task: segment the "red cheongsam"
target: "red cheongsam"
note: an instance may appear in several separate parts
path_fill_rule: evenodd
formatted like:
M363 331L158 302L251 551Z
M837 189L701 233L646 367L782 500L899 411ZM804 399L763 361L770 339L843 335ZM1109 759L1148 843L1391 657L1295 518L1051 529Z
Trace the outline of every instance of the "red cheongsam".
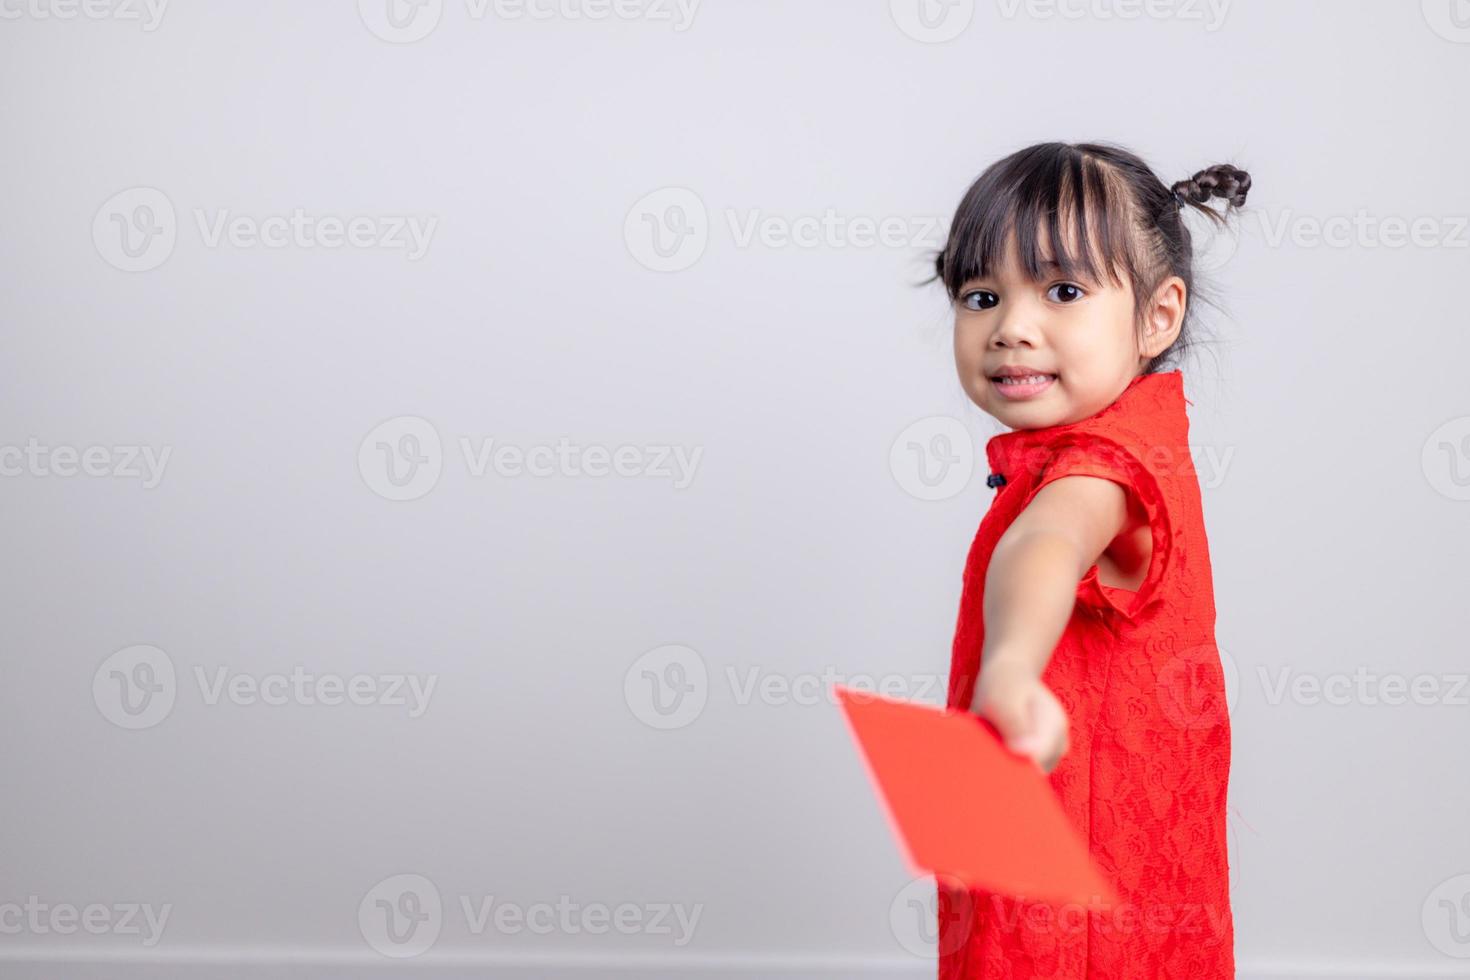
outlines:
M1182 374L1178 370L1137 376L1111 405L1076 423L996 434L985 446L995 495L968 552L946 704L966 710L971 704L983 645L983 592L989 559L1000 536L1042 486L1063 475L1104 477L1120 484L1150 522L1152 549L1145 577L1137 591L1101 584L1094 564L1080 581L1072 614L1041 678L1068 713L1070 748L1047 779L1096 862L1117 887L1119 903L1053 903L968 889L941 876L937 881L939 980L1215 980L1234 977L1233 922L1229 900L1226 819L1230 740L1223 668L1214 637L1213 585L1198 482L1190 454Z

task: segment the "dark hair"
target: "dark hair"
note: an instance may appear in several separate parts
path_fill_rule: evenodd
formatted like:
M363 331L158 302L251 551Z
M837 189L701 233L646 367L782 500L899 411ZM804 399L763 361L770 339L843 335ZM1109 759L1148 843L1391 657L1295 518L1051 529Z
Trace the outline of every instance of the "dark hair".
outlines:
M1079 270L1098 282L1102 275L1121 287L1120 268L1131 284L1135 299L1135 320L1141 325L1146 307L1159 285L1171 275L1182 278L1187 292L1185 319L1176 342L1149 362L1146 373L1158 371L1170 355L1192 345L1192 302L1197 290L1191 235L1182 217L1186 203L1220 226L1227 219L1207 203L1217 196L1226 200L1226 210L1243 207L1251 184L1250 174L1229 164L1213 165L1167 187L1138 156L1119 146L1102 143L1045 142L1026 147L992 164L973 183L957 208L945 247L934 256L935 275L924 282L943 281L952 303L966 281L986 274L1000 259L1008 234L1014 229L1019 261L1032 279L1043 277L1038 232L1043 220L1062 276L1077 277ZM1065 241L1063 229L1072 227L1078 241ZM1107 269L1097 269L1093 252L1102 259Z

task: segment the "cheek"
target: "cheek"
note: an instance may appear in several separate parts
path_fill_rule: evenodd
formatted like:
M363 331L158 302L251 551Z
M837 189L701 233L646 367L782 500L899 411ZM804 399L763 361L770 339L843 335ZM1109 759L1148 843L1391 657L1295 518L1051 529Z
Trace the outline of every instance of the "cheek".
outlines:
M981 331L971 326L967 326L963 320L957 320L954 329L954 349L957 362L962 366L977 369L984 352L984 344Z
M1093 304L1090 309L1079 310L1079 316L1070 323L1063 342L1072 350L1098 353L1131 350L1136 342L1135 330L1131 306L1114 301Z

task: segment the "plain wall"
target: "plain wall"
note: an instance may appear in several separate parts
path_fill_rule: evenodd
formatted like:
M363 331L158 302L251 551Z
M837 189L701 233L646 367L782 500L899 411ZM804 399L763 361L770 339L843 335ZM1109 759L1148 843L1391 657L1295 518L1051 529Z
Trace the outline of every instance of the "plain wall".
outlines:
M0 660L0 903L107 907L100 935L28 923L0 937L5 976L202 976L402 973L528 975L932 976L922 897L901 860L826 685L868 674L915 698L941 702L965 554L988 501L983 442L1001 429L959 391L940 288L916 288L960 196L986 164L1034 140L1115 140L1142 154L1168 183L1226 161L1255 178L1238 236L1203 248L1224 308L1200 310L1209 343L1184 365L1232 696L1231 866L1241 976L1470 975L1470 784L1465 775L1465 555L1470 543L1470 393L1465 382L1470 46L1448 3L1161 3L1130 19L1126 3L934 5L930 32L907 4L704 0L686 21L672 3L593 20L582 7L429 6L388 22L381 3L179 2L160 17L41 17L43 0L7 0L0 30L0 323L4 645ZM474 469L487 446L630 449L623 476L557 460L543 476ZM296 669L372 688L367 704L265 703L214 683L254 684ZM427 880L442 906L420 956L389 957L373 916ZM363 245L211 239L221 220L247 231L298 211L311 220L363 218ZM577 910L550 931L472 921L487 899L525 915L540 904ZM936 490L909 468L911 442L960 467ZM123 905L170 909L156 944L123 927ZM394 674L434 683L422 711L385 702ZM630 935L579 917L627 903ZM392 243L414 221L429 233L420 256ZM888 220L888 241L864 245L862 223ZM1395 683L1432 694L1394 704ZM1417 241L1383 242L1420 218ZM687 696L660 701L653 678Z

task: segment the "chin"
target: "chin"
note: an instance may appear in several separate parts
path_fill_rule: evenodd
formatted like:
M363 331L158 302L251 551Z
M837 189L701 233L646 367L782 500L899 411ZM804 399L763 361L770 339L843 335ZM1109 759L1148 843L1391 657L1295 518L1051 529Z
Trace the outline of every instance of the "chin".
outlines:
M1047 399L1039 399L1031 401L1010 401L988 392L989 397L977 403L985 412L1010 428L1040 428L1055 424L1064 414L1058 406L1043 404Z

